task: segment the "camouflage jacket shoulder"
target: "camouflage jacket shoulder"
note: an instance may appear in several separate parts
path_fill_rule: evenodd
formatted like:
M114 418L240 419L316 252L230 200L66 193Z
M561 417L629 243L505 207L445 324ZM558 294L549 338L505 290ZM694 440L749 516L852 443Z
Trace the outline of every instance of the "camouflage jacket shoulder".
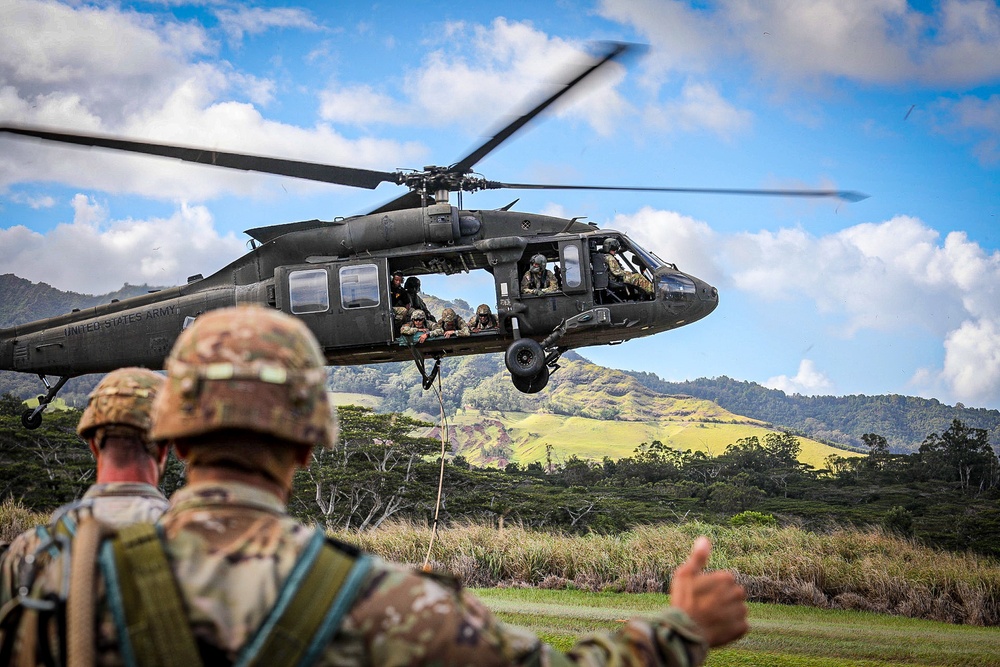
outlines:
M155 487L142 483L117 482L92 485L82 497L57 509L46 525L37 526L20 534L0 558L0 605L17 595L19 589L29 587L35 570L44 566L46 561L67 546L81 520L89 514L108 526L120 526L135 523L156 521L169 507L168 499Z
M614 634L599 634L583 639L569 654L561 655L530 632L504 624L452 577L427 574L376 558L351 607L319 659L318 667L449 665L559 665L700 664L706 650L696 630L682 614L667 614L651 622L631 621ZM223 661L232 661L251 638L277 600L286 579L316 529L301 525L285 513L283 504L273 495L236 482L189 485L172 496L170 509L158 522L165 537L165 547L195 636L203 650ZM102 601L99 619L98 665L118 665L121 659L110 611Z

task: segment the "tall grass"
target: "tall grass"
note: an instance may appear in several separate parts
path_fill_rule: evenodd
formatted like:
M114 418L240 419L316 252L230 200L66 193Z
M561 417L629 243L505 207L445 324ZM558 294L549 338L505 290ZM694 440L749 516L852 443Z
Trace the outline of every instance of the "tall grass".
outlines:
M37 525L48 521L48 515L41 513L35 512L25 507L21 501L8 497L0 501L0 543L8 543L12 541L22 532Z
M642 527L615 536L574 536L530 530L517 526L498 529L480 525L462 525L439 530L432 556L435 568L451 571L472 587L519 586L629 592L666 592L674 568L687 557L693 538L702 533L711 537L714 547L709 567L733 570L753 601L868 611L972 625L1000 624L1000 563L973 555L944 552L875 530L843 529L821 534L794 528L750 527L735 528L696 523ZM390 560L414 564L422 563L431 532L428 527L400 522L366 533L338 533L334 535Z

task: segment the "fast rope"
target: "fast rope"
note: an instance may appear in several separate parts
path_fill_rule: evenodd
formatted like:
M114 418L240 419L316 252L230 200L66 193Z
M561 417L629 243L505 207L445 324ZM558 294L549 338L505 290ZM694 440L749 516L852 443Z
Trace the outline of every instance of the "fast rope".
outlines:
M442 373L437 374L437 384L434 388L439 401L440 415L440 434L441 438L440 467L437 495L430 539L422 569L430 572L429 562L437 531L443 486L446 446L448 439L448 425L443 404Z

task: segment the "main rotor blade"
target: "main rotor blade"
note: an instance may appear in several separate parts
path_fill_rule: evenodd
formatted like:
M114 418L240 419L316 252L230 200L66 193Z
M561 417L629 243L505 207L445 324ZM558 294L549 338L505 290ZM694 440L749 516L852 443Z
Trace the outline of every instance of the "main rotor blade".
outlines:
M854 191L839 190L787 189L754 189L708 188L655 187L633 186L602 186L510 183L487 181L484 189L572 190L629 191L710 194L751 195L797 197L828 197L837 198L850 202L857 202L867 199L869 195Z
M390 212L404 209L417 208L421 207L422 201L422 195L417 192L411 191L382 205L375 209L368 212L369 215Z
M398 183L397 175L393 173L252 155L120 139L104 136L67 133L25 126L0 126L0 131L49 141L153 155L177 159L184 161L233 169L294 177L309 180L369 189L373 189L383 182Z
M613 42L605 43L606 49L599 59L574 75L570 80L563 84L561 89L537 105L530 111L515 120L502 129L493 137L462 159L450 166L448 170L453 173L468 173L474 165L548 107L574 87L607 62L621 58L625 54L636 49L635 45Z

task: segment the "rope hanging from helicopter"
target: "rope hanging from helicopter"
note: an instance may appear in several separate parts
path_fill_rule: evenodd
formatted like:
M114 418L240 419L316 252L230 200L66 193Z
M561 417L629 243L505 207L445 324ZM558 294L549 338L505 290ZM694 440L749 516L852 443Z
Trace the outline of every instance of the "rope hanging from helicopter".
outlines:
M434 389L439 402L440 416L440 434L441 444L439 477L435 507L431 529L431 534L422 569L430 572L430 558L435 541L439 519L439 514L443 492L443 481L445 469L445 457L448 440L449 429L444 407L441 375L437 374L437 385ZM433 372L438 373L437 364Z

